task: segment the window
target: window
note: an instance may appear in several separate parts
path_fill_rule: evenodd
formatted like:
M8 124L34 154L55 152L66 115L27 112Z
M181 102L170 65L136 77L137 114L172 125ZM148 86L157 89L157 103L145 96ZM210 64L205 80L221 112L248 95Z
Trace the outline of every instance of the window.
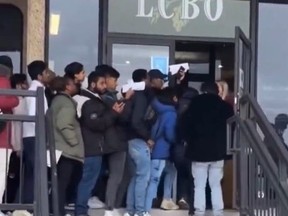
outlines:
M65 66L73 61L77 61L83 64L88 73L92 71L98 63L98 46L99 12L99 0L50 0L50 15L49 38L49 67L58 75L63 75Z
M14 68L14 73L20 73L21 71L21 63L23 35L23 16L21 11L16 7L11 5L5 4L0 4L0 55L6 55L10 57L12 59ZM9 20L9 22L6 21Z
M168 73L169 55L169 47L167 46L140 45L129 44L113 44L112 49L112 66L116 68L121 74L119 81L119 87L126 83L128 79L132 79L132 75L133 71L140 68L149 70L152 69L160 69L164 73Z

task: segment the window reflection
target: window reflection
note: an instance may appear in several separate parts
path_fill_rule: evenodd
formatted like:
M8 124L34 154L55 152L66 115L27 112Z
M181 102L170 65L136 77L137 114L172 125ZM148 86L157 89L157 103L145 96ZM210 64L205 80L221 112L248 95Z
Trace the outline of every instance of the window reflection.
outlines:
M85 70L88 72L92 71L98 63L98 30L99 0L50 0L50 11L49 44L49 67L59 75L63 75L65 66L73 61L79 61L85 66Z
M288 87L287 83L288 77L288 40L287 42L288 35L288 30L286 22L288 15L288 5L282 4L271 4L263 3L259 5L258 54L258 71L257 75L258 83L258 100L261 106L268 118L270 122L275 124L275 118L281 114L288 114ZM288 142L288 133L286 129L282 135L286 144Z
M138 45L117 44L113 44L112 51L113 52L112 57L112 64L121 74L119 81L119 87L126 83L130 79L132 78L132 72L136 69L140 68L149 70L155 68L159 69L164 73L168 73L169 55L169 47L163 46Z
M21 71L21 53L18 51L0 51L0 56L5 55L9 56L12 60L13 64L13 73L20 73Z

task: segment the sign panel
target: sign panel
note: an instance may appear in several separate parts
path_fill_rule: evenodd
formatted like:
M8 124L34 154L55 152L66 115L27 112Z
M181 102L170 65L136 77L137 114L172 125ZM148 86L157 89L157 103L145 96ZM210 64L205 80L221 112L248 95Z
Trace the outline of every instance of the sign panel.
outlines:
M110 33L126 33L158 35L183 36L204 37L234 38L235 32L235 26L240 26L247 35L249 34L250 1L246 0L109 0L109 10L108 29Z
M151 69L157 69L161 71L163 73L168 75L168 68L169 62L169 58L164 56L163 57L159 56L152 56L151 59Z

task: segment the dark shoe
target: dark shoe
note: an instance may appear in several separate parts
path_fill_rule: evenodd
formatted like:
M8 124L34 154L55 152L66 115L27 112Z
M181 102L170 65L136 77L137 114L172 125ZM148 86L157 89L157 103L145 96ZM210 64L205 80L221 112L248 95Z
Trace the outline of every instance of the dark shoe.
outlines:
M181 198L178 202L178 205L181 210L188 210L189 209L189 205L186 201L186 200L182 198L182 200Z

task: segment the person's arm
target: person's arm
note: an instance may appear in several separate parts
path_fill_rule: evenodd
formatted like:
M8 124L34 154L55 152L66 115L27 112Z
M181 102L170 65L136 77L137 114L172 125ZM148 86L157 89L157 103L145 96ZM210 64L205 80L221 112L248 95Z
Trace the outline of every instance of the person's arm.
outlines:
M118 115L114 110L110 109L106 109L102 112L100 111L98 106L91 100L89 100L84 103L82 107L82 115L81 119L82 123L83 124L88 128L93 131L100 131L102 132L113 125Z
M3 110L10 110L19 105L19 101L17 96L14 96L0 95L0 109ZM0 88L5 89L11 89L10 83L8 79L3 77L1 77L0 80Z
M150 138L150 134L145 124L143 119L147 109L147 104L146 104L142 101L140 97L135 97L134 100L134 108L132 112L132 120L131 125L132 127L139 136L146 141L148 141Z
M169 120L166 122L165 127L165 131L164 129L165 135L165 139L171 144L175 143L176 141L176 128L177 114L175 113L176 114L171 114L169 113L170 117L169 115Z
M76 112L75 108L71 105L70 107L68 106L61 108L57 114L56 112L56 127L61 133L67 143L72 146L75 146L79 144L79 141L76 134L74 125L76 116Z

